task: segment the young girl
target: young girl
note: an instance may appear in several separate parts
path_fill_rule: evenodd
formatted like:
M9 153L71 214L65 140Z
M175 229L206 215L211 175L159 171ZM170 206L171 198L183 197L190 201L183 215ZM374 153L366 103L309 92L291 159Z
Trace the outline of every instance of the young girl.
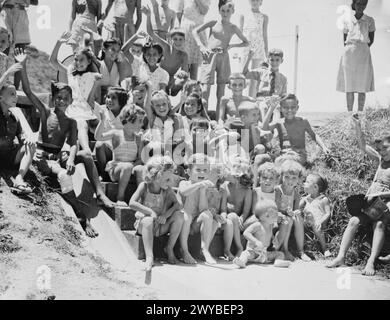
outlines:
M330 251L326 249L326 243L324 233L324 229L331 216L331 207L329 199L324 194L328 186L326 179L317 174L308 175L304 184L304 190L307 196L302 199L299 206L305 217L306 225L310 227L320 242L322 252L326 258L330 257L331 255Z
M182 92L179 103L174 109L175 113L176 111L181 109L184 104L186 100L187 97L191 94L196 94L200 97L202 97L202 103L205 111L207 112L208 110L208 106L207 102L203 97L202 86L200 82L196 80L189 79L184 86Z
M259 68L262 62L265 61L268 54L268 26L269 20L268 16L260 12L260 7L264 0L249 0L251 8L250 14L248 16L240 15L240 27L243 33L247 38L250 42L250 46L244 49L243 56L247 56L250 50L254 51L254 55L252 59L252 69ZM256 81L251 79L250 85L248 91L250 97L256 97Z
M183 107L179 110L179 113L183 116L183 120L184 130L186 130L189 134L190 130L190 127L193 120L198 119L204 119L210 121L206 111L205 110L202 102L202 98L196 94L190 94L187 98L185 102Z
M12 48L10 48L11 43L10 42L10 35L8 31L5 27L1 25L1 19L0 22L0 72L1 80L0 84L2 84L8 80L11 81L10 77L14 73L6 71L14 64L13 60L7 53L7 52L12 50ZM21 65L20 68L21 70Z
M390 194L390 135L384 135L379 139L375 141L375 149L366 145L366 141L362 130L359 118L355 115L353 119L358 140L359 148L372 158L378 160L379 165L373 182L360 204L353 204L358 206L356 214L350 219L347 227L344 232L338 255L327 267L337 267L343 265L345 261L345 256L360 225L372 225L374 230L372 247L370 256L362 273L363 275L372 276L375 274L375 262L382 249L385 238L385 230L389 222ZM368 214L372 213L367 208L373 201L382 203L382 209L377 211L376 216L372 218ZM390 260L390 256L379 258L382 261L387 262Z
M127 105L121 110L119 117L123 126L123 130L111 130L104 133L104 124L106 120L105 111L101 112L101 119L95 133L96 140L110 140L111 138L113 149L113 160L107 163L106 170L113 182L119 182L117 198L117 205L123 206L127 206L124 201L126 189L133 171L134 167L141 164L140 157L142 148L141 137L137 134L140 132L145 114L144 110L134 105Z
M181 207L174 192L169 186L173 177L174 168L174 164L171 158L166 156L163 157L159 156L150 159L145 166L145 181L139 184L129 203L130 208L136 211L136 219L135 228L138 234L142 236L146 257L146 271L151 270L153 263L153 238L169 233L168 243L165 249L168 256L168 262L173 264L177 262L173 249L176 242L181 231L184 219L182 211L180 211Z
M200 153L206 154L210 156L208 148L210 129L209 120L208 120L204 118L196 118L191 122L190 127L190 134L192 138L192 146L193 154Z
M304 230L303 219L299 211L300 196L297 188L301 178L304 173L304 168L297 162L289 160L283 163L281 167L281 179L282 183L275 188L275 200L279 211L282 215L279 224L279 230L277 236L278 244L276 249L282 248L287 260L295 260L289 251L288 244L292 227L294 227L294 235L296 240L298 253L299 258L305 261L309 261L311 260L304 252Z
M374 75L373 66L371 58L370 48L374 41L375 31L375 22L373 18L364 14L368 0L353 0L352 5L352 9L355 13L349 21L345 21L344 26L344 44L345 46L344 53L341 59L337 81L337 91L346 92L347 104L348 111L352 111L354 103L354 93L358 92L358 110L363 111L365 103L366 92L371 92L375 90L374 85Z

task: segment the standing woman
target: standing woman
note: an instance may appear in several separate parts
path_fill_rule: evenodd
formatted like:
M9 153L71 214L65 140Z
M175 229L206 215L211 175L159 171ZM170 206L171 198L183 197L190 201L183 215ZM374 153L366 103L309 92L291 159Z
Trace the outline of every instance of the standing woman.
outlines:
M337 82L337 90L346 93L348 111L353 111L354 99L354 94L358 92L358 110L363 112L366 96L366 92L371 92L375 90L374 83L374 74L372 61L371 57L370 48L374 41L375 30L375 22L373 18L364 14L368 0L353 0L352 9L356 12L351 17L350 21L345 22L344 31L344 37L345 49L340 64Z
M82 28L86 28L90 30L95 33L98 33L97 22L101 19L102 13L102 4L101 0L72 0L72 5L71 18L69 28L71 35L68 44L72 46L73 51L76 51L84 37L87 32Z
M198 70L198 66L202 61L202 57L200 49L192 35L192 30L197 27L204 23L204 16L208 13L210 5L210 0L177 0L177 5L176 9L177 17L181 27L185 32L185 45L186 51L188 55L190 68L190 78L196 80L197 80ZM203 40L202 37L205 38L205 34L203 33L201 38L202 42L206 43L204 38Z

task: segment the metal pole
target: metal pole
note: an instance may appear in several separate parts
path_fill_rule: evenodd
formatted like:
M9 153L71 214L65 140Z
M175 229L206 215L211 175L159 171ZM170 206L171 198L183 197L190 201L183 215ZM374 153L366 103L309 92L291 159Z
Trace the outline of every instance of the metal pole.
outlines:
M299 35L299 27L300 26L296 25L295 32L295 53L294 72L294 93L296 96L297 92L297 88L298 72L298 61Z

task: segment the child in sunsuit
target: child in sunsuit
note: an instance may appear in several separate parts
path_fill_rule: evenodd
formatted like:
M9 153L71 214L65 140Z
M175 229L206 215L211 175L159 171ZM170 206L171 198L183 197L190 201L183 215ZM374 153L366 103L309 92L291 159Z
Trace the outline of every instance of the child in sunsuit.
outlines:
M229 118L239 118L238 107L243 101L247 101L256 102L253 98L243 95L243 92L247 85L246 83L246 79L244 75L240 73L234 73L229 76L228 88L232 91L232 95L222 97L219 115L217 115L218 121L221 121L229 123Z
M271 263L278 267L288 267L289 263L284 261L284 254L279 251L267 251L267 248L271 245L273 236L273 226L276 222L278 218L278 212L274 201L270 200L263 200L262 202L258 202L254 210L254 216L251 218L252 222L245 230L243 234L247 241L247 245L245 251L243 251L241 255L233 260L234 263L241 268L245 268L248 262L253 262L262 264Z
M180 108L179 112L183 117L183 129L189 132L190 134L190 127L192 122L196 119L204 119L210 121L210 120L206 112L202 103L202 98L196 94L192 94L187 97L187 98L182 108Z
M230 22L231 17L234 12L234 3L230 0L220 0L218 6L221 17L221 21L213 20L205 23L193 30L194 39L201 50L203 58L203 63L200 72L200 81L203 85L204 97L208 102L211 86L214 83L215 73L217 73L217 104L216 113L219 114L220 105L220 101L224 94L225 90L225 86L228 82L231 71L228 50L234 48L249 46L249 42L237 26ZM210 35L207 41L207 44L203 44L200 38L200 33L210 28ZM242 42L238 44L230 44L231 39L236 34Z
M383 134L381 138L376 140L374 148L367 145L361 126L360 120L356 114L353 117L359 147L371 158L379 161L379 166L373 181L365 196L359 204L356 212L351 212L354 216L350 219L347 227L343 235L338 255L327 267L338 267L343 265L345 261L345 256L360 225L372 225L374 232L373 236L374 240L372 246L370 256L362 273L364 275L371 276L375 275L375 262L381 252L385 237L385 231L390 219L390 214L389 210L390 206L390 134ZM390 255L378 258L384 262L388 262L390 259ZM374 203L375 201L380 209L370 209L370 204Z
M155 20L153 24L153 31L161 38L168 41L168 34L170 30L174 28L175 21L176 17L176 13L169 7L169 0L160 0L160 6L156 0L150 0L153 9L153 13Z
M183 212L174 192L170 186L175 166L171 158L166 156L151 157L145 166L144 182L140 183L137 189L131 198L129 204L130 208L136 211L136 219L135 228L142 237L146 256L146 271L151 270L153 263L153 238L169 233L169 238L165 250L167 254L169 263L174 264L178 262L173 250L183 226Z
M300 155L300 163L305 166L307 162L307 157L305 136L306 132L321 148L325 154L329 154L330 151L323 142L321 138L314 132L308 120L295 116L299 108L299 103L297 97L293 94L289 94L283 97L280 103L282 113L284 118L279 120L272 124L269 124L270 119L277 105L274 103L268 111L263 123L263 130L268 130L272 132L277 129L279 137L280 146L282 150L287 149L291 149Z
M306 197L302 198L299 207L303 214L306 226L310 227L320 242L322 252L327 259L332 254L327 250L324 230L331 216L331 207L330 200L324 194L328 186L327 180L318 174L311 174L308 175L304 184L304 190L307 195Z
M185 33L179 29L172 29L170 32L170 39L172 44L168 43L165 39L161 37L153 31L151 19L151 12L148 6L142 8L144 14L147 16L147 31L155 43L156 43L162 46L164 59L161 63L161 67L169 73L169 82L167 87L167 91L171 96L176 96L181 89L182 89L186 79L188 79L188 73L189 69L188 62L188 55L185 51L184 45L185 43Z
M119 117L123 126L123 130L111 130L104 132L104 124L106 120L105 115L105 111L101 112L101 119L95 131L95 137L97 141L104 140L111 140L113 149L113 160L108 162L105 169L113 182L118 182L117 205L120 206L128 206L124 201L125 196L125 192L131 176L134 172L133 169L138 165L142 164L140 157L143 145L142 144L140 133L143 123L145 115L146 115L144 110L134 105L126 105L121 111Z

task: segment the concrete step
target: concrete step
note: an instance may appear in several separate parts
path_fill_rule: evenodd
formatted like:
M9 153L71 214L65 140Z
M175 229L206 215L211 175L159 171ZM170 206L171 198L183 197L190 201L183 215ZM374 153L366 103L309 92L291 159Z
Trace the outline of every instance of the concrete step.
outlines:
M127 207L116 207L115 210L114 219L116 222L119 228L123 231L135 230L134 228L134 224L136 220L135 215L135 211Z
M108 182L102 182L103 189L108 198L112 201L116 202L117 198L118 190L118 183ZM125 192L125 202L128 203L133 193L136 191L137 187L135 180L132 176Z

